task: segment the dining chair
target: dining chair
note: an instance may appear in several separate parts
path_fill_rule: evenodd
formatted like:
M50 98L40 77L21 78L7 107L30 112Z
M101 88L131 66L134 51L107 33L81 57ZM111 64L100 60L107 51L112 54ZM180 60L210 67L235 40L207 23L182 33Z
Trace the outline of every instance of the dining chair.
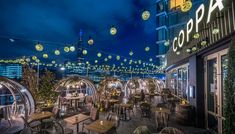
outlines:
M54 107L52 111L53 115L51 118L46 119L42 120L42 122L43 128L47 128L51 126L53 123L53 121L55 121L59 119L60 115L59 116L60 112L60 109L56 107Z
M91 107L90 116L91 117L90 120L84 121L82 125L82 133L83 131L83 130L85 126L85 125L89 125L90 124L98 119L99 119L99 113L98 109L93 107L92 109Z
M19 133L22 134L33 134L33 132L32 128L28 127L26 127Z
M120 120L117 114L115 113L109 112L105 118L105 119L114 123L114 127L107 133L114 134L114 133L117 134L117 128L119 127L120 121Z
M140 104L141 112L141 117L146 117L150 118L151 116L151 108L150 104L144 102Z
M133 132L133 134L152 134L148 128L147 126L140 126L136 128Z
M24 124L24 128L30 128L34 131L39 131L41 128L41 122L39 121L31 121L30 119L28 120L25 119L25 117L21 116L21 120L22 119Z

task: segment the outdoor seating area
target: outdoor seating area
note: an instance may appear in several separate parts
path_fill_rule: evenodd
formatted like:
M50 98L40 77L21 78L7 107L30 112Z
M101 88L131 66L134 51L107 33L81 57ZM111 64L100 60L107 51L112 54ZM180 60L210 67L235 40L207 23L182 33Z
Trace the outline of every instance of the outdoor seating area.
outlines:
M0 0L0 130L0 134L235 134L235 0Z
M108 133L117 133L123 127L122 124L133 123L132 121L136 119L147 120L155 126L151 133L166 132L171 131L184 133L175 128L172 130L168 130L170 117L174 111L180 110L176 105L185 106L189 104L181 104L179 98L175 98L168 90L164 88L160 89L158 84L158 91L153 87L140 90L141 86L137 82L134 86L126 81L126 87L129 84L133 86L131 92L129 88L125 89L123 85L125 82L115 78L109 78L102 80L98 89L94 86L93 82L85 78L78 76L72 76L59 81L53 88L53 90L58 93L57 99L51 104L47 106L41 105L37 105L35 110L24 114L20 114L16 117L19 117L21 121L16 124L10 122L14 121L13 109L8 109L8 112L3 110L3 115L10 113L9 118L1 118L1 130L5 131L5 133L12 131L12 128L22 126L21 129L15 131L14 133L26 134L43 133L56 134L60 133L63 134ZM136 131L141 131L137 127L132 129L133 133L139 133ZM11 105L12 107L21 100L16 99ZM1 82L6 88L11 86ZM10 125L3 126L7 120ZM139 79L135 79L131 82L142 81ZM154 96L152 98L148 97L150 93ZM27 112L27 110L23 109L23 113ZM8 84L15 84L12 81ZM32 104L37 104L37 102L32 102ZM29 101L35 101L33 98ZM1 79L7 80L5 77ZM14 92L10 92L15 96ZM145 126L149 131L148 126ZM7 90L11 91L11 88Z

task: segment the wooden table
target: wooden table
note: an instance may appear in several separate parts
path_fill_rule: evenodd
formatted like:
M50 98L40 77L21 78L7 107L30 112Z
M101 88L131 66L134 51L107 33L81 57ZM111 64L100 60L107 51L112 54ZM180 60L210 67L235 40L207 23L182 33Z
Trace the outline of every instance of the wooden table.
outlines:
M113 103L118 103L120 101L116 99L111 99L107 101L111 102L109 103L115 104Z
M72 116L64 119L64 122L65 120L68 124L69 123L73 125L77 124L77 134L79 131L79 123L80 123L91 118L92 117L82 114L79 114Z
M46 112L32 113L34 114L30 115L29 120L32 121L38 121L36 120L43 121L41 120L45 119L49 118L53 116L53 113L52 112L44 111Z
M87 129L87 130L95 132L100 134L105 133L106 133L111 129L113 128L115 124L113 123L115 122L104 120L99 120L95 121L92 123L84 127Z
M164 113L171 114L170 109L162 107L157 107L155 111L160 113Z

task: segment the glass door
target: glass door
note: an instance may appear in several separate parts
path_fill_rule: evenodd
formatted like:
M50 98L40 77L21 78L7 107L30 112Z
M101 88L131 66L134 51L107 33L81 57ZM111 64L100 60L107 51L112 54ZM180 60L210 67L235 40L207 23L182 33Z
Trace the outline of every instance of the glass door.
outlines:
M223 98L224 98L223 94L224 80L226 76L227 56L227 50L224 50L205 57L205 87L206 103L205 107L206 113L206 122L207 128L212 130L218 133L218 134L222 134L222 123L224 118L223 117Z

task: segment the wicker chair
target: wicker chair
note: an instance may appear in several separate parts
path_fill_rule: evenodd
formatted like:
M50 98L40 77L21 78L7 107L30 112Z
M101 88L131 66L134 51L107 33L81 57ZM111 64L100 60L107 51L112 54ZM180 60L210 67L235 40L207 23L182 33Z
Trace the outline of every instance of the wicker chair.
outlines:
M117 131L116 131L119 126L120 122L118 115L115 113L110 112L110 114L109 112L105 118L106 120L114 122L115 125L114 126L108 133L112 134L116 133L117 134Z
M91 107L91 110L90 115L91 119L84 122L83 121L82 128L82 133L83 131L83 130L86 124L87 125L88 125L94 121L97 121L95 120L99 119L99 113L98 109L93 107L92 109Z
M180 130L176 128L172 127L166 127L162 129L159 134L183 134L185 133Z
M148 126L141 126L137 127L134 131L133 134L151 134L150 130L146 127Z
M44 128L46 128L50 127L53 123L53 121L56 121L59 117L60 109L59 109L55 107L54 107L52 111L53 115L51 118L42 120L42 125L43 123Z

